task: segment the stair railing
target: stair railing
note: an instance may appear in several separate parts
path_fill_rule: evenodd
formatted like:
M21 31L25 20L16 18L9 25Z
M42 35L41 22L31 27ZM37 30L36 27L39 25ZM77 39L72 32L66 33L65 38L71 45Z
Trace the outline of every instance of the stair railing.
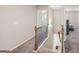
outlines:
M65 26L61 25L61 29L58 33L59 37L59 40L61 44L61 51L63 54L64 50L64 27Z
M35 29L35 46L34 50L37 50L38 48L38 34L37 33L38 29L35 25L34 31Z

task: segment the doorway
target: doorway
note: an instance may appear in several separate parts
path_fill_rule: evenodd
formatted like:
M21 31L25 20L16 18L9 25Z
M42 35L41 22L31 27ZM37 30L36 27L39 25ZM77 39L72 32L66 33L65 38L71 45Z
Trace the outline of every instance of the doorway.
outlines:
M70 6L68 7L67 5L67 9L65 11L65 20L67 21L68 20L69 21L68 28L68 30L66 26L66 28L69 32L69 34L65 36L67 37L65 43L65 52L68 53L78 53L79 51L79 35L78 37L79 33L79 15L78 17L79 13L79 10L76 9L79 8L79 6ZM69 9L70 8L72 9Z
M37 19L36 24L37 22L36 26L35 37L35 50L37 50L40 45L41 47L41 45L44 41L46 38L48 34L48 22L47 18L48 14L47 9L37 9Z
M47 21L48 23L47 18L47 10L45 9L40 9L42 10L38 10L37 13L37 29L38 27L37 31L38 43L38 45L41 45L47 36L48 30Z

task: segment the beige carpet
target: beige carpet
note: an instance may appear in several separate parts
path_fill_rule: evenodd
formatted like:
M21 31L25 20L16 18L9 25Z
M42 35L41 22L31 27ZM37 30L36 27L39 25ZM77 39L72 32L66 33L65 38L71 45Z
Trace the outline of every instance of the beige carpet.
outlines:
M65 48L69 48L70 50L66 52L71 53L79 53L79 29L75 29L75 31L70 32L70 33L67 37L67 41L66 39L67 43L66 41L65 46L68 46Z
M37 53L53 53L53 51L47 48L43 47L41 47L38 51Z

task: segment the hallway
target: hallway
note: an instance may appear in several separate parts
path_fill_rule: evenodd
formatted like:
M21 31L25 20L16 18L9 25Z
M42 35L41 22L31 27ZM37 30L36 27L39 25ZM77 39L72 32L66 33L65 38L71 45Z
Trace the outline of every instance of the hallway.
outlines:
M63 43L65 39L65 30L63 30L67 27L65 25L66 21L65 22L66 18L69 18L69 20L72 20L72 13L75 20L75 18L76 18L77 21L76 15L77 11L76 13L74 12L63 10L67 7L65 5L65 8L62 4L62 6L58 5L60 6L48 5L40 5L42 6L37 5L35 6L0 6L2 14L1 12L2 17L1 15L0 25L1 23L0 28L1 26L0 32L1 30L0 35L0 40L1 38L0 45L0 50L5 52L6 51L4 50L18 53L22 52L23 53L31 53L35 50L40 50L36 52L43 53L43 52L45 53L52 52L59 53L64 50L63 47L64 46ZM72 32L69 36L65 45L71 46L66 48L69 48L68 52L72 51L76 49L74 48L77 46L72 46L73 43L75 45L74 41L75 42L73 38L75 38L77 37L74 37L75 32ZM71 24L75 25L72 23L75 21L71 22ZM66 17L68 16L70 15L70 17ZM63 14L66 13L66 15ZM78 21L74 22L76 23ZM63 17L66 16L65 18ZM72 36L73 33L73 37ZM75 14L75 17L74 16ZM72 49L73 47L73 50Z
M79 33L79 29L75 29L74 31L70 32L71 33L67 36L67 40L65 42L65 49L67 53L79 53L79 35L78 37Z

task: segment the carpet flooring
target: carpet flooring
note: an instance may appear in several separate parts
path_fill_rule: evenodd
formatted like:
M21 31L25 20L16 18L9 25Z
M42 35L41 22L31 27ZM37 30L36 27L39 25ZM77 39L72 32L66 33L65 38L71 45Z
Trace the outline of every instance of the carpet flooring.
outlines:
M68 53L79 53L79 29L74 29L76 30L69 32L71 33L67 36L67 40L65 42L65 52Z

